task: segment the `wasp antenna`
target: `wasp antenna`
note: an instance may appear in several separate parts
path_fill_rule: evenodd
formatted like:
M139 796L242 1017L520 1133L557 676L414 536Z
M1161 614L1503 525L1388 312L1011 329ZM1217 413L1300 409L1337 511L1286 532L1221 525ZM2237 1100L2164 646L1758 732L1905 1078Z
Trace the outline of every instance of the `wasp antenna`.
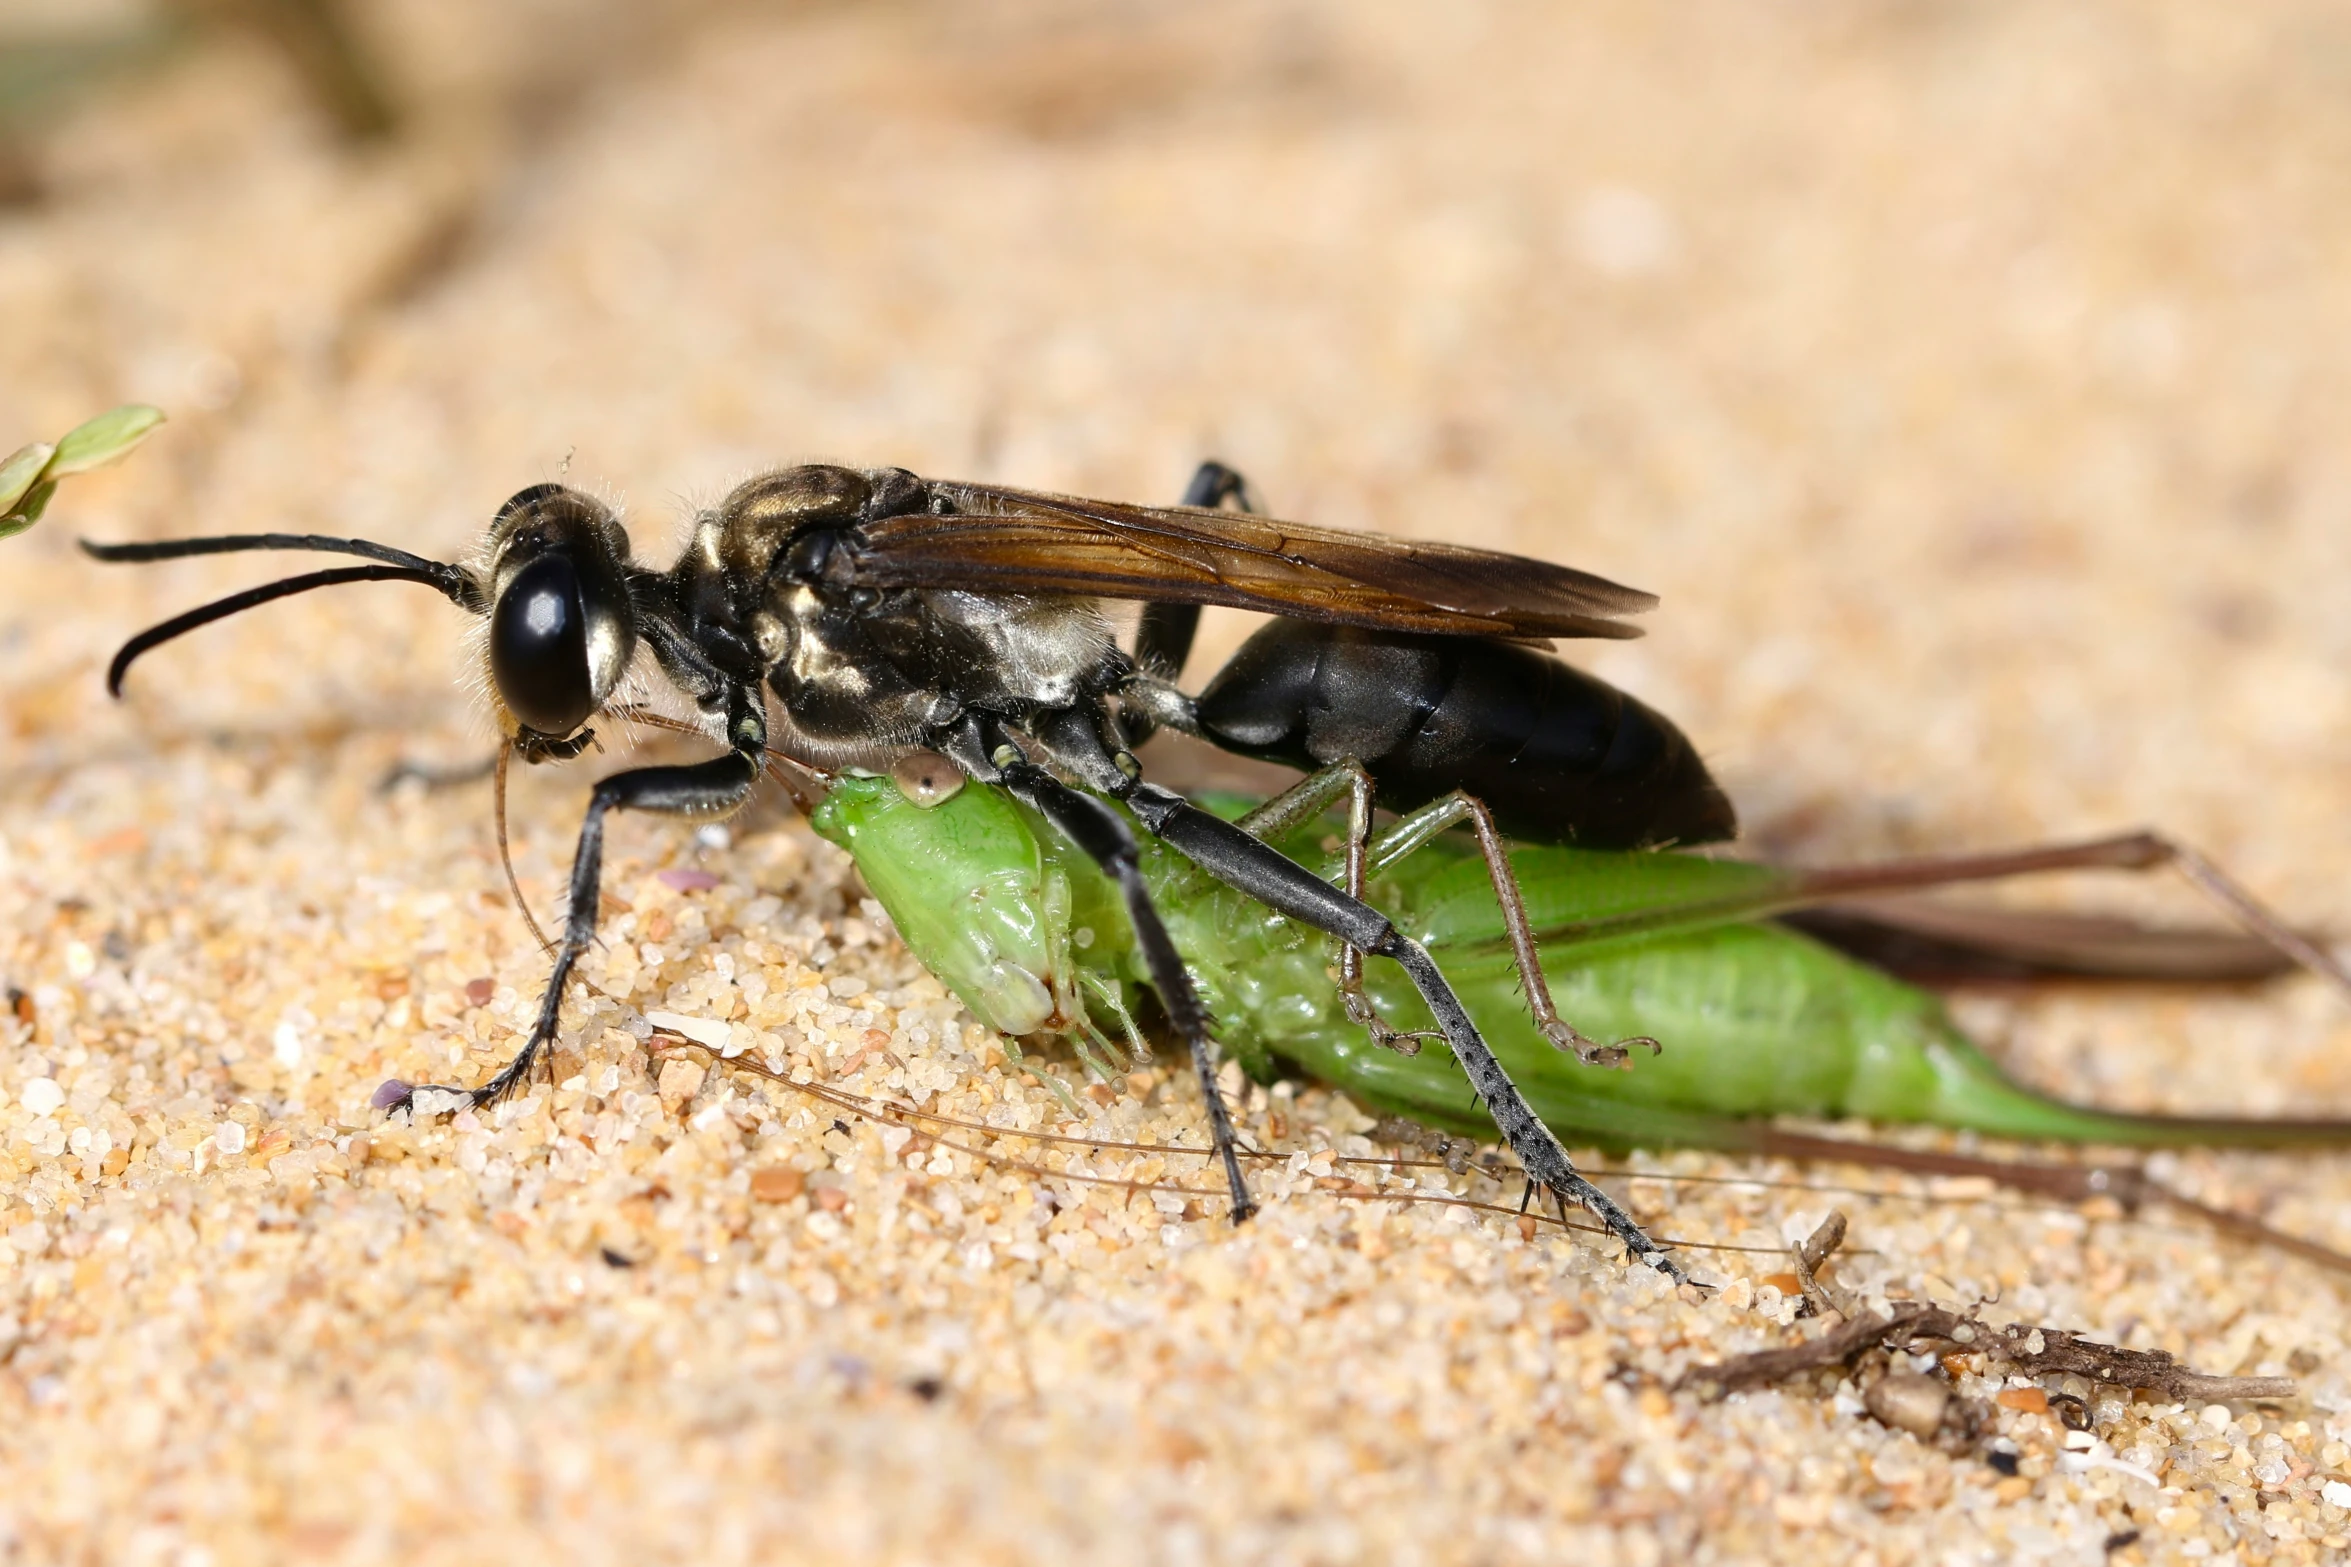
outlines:
M354 555L433 574L462 575L459 569L397 548L366 540L328 536L267 533L205 537L111 545L80 539L80 547L93 558L111 563L140 563L205 555L264 550L299 550Z
M265 584L191 610L142 631L124 644L108 667L108 692L118 699L128 667L146 651L203 626L264 603L319 588L364 581L411 581L436 588L462 606L471 607L471 583L458 568L423 560L421 570L404 566L374 565L325 570ZM222 540L198 540L182 543L241 545ZM169 548L165 546L117 546L124 549ZM325 541L339 546L361 541Z

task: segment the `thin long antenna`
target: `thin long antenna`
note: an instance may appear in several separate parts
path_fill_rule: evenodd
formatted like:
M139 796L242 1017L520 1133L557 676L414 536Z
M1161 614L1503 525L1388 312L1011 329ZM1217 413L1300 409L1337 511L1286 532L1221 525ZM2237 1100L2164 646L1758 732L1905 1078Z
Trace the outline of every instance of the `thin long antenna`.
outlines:
M330 536L265 533L112 544L81 540L80 547L93 558L110 563L142 563L225 553L272 550L309 551L354 555L408 568L455 584L466 579L462 569L374 541Z
M2169 852L2172 864L2186 879L2227 908L2250 931L2309 970L2329 980L2344 995L2351 998L2351 972L2333 953L2296 930L2214 863L2189 845L2167 838L2159 838Z
M148 628L126 642L109 665L107 682L110 695L119 698L125 673L134 661L153 648L203 626L264 603L319 588L361 581L409 581L436 588L461 604L466 602L447 578L457 569L426 561L426 571L402 566L375 565L327 570L262 585L200 607Z

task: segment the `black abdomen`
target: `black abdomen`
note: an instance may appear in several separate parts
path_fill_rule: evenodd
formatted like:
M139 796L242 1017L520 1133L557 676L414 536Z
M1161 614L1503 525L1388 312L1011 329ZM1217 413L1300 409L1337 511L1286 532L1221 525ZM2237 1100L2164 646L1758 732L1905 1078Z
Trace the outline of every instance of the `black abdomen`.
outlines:
M1235 753L1309 769L1351 757L1363 763L1376 781L1381 806L1407 811L1459 788L1485 801L1505 834L1522 840L1614 849L1714 841L1736 833L1734 809L1681 732L1663 716L1615 688L1535 649L1486 639L1390 633L1277 619L1255 634L1198 698L1197 713L1203 735Z

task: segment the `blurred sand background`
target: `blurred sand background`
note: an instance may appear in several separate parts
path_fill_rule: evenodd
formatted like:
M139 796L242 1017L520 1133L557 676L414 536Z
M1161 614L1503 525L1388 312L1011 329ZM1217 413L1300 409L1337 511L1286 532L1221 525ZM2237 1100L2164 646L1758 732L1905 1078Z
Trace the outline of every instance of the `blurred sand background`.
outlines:
M640 550L666 560L676 518L756 468L816 456L1142 500L1171 499L1202 455L1241 466L1278 514L1561 558L1665 595L1646 641L1574 652L1681 720L1730 783L1763 850L1815 859L1986 846L2158 822L2211 851L2300 920L2351 931L2351 616L2351 17L2325 4L1010 4L354 3L391 134L271 7L19 4L0 15L0 447L142 398L174 423L0 552L0 978L25 993L0 1035L0 1538L19 1561L1446 1561L2325 1561L2346 1550L2351 1391L2344 1280L2168 1222L2029 1208L1623 1183L1665 1232L1770 1245L1836 1201L1857 1221L1847 1277L2172 1349L2208 1370L2300 1374L2309 1397L2265 1411L2102 1405L2100 1435L2155 1478L2058 1471L2055 1422L2008 1409L2021 1475L1921 1447L1816 1386L1704 1405L1659 1380L1784 1335L1772 1257L1706 1257L1725 1294L1697 1307L1623 1275L1591 1247L1332 1196L1309 1157L1368 1123L1311 1087L1251 1097L1253 1134L1300 1152L1256 1225L993 1169L813 1112L784 1090L647 1059L639 1007L721 1018L824 1080L1037 1126L1065 1120L874 923L836 855L773 810L717 850L670 822L615 827L614 918L552 1090L455 1126L385 1126L367 1098L385 1076L478 1078L511 1049L544 972L498 881L485 788L375 795L392 762L480 754L454 611L390 585L287 602L177 645L106 702L103 662L131 629L273 571L263 560L110 571L77 558L71 538L315 529L458 553L509 492L559 473L626 499ZM2351 1113L2351 1016L2313 983L2243 993L1971 995L1961 1013L2038 1080L2132 1106ZM2191 1187L2351 1245L2351 1159L2188 1156L2164 1166ZM547 908L596 764L517 783L521 873ZM1087 1109L1100 1136L1197 1132L1185 1085L1143 1077ZM2034 896L2187 917L2187 896L2104 883ZM1785 1177L1799 1172L1685 1156L1648 1167ZM1193 677L1247 628L1219 617Z

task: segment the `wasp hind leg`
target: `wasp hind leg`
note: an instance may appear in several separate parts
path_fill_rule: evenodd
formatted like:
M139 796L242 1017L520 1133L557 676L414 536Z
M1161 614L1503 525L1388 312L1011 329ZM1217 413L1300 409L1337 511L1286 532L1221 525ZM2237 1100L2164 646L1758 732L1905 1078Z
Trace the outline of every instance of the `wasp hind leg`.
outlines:
M1681 1267L1610 1197L1578 1172L1557 1138L1528 1105L1426 949L1396 929L1387 918L1247 832L1156 786L1130 782L1124 799L1155 835L1212 875L1280 913L1332 935L1370 955L1398 962L1431 1012L1449 1048L1493 1122L1527 1174L1563 1206L1571 1202L1586 1209L1626 1246L1629 1255L1678 1284L1689 1282Z

